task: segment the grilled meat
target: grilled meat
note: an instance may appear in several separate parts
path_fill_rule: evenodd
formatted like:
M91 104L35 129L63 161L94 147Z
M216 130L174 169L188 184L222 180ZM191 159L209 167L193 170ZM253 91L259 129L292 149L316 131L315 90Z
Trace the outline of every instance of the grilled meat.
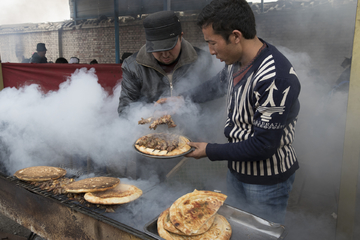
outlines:
M147 123L151 123L149 122L153 121L153 117L150 117L145 119L143 118L142 117L140 121L138 121L138 124L142 125Z
M151 148L155 150L165 150L169 152L177 148L179 143L179 142L178 138L171 135L161 133L157 133L150 136L145 136L140 139L141 140L137 142L137 145L144 146L148 148Z
M156 147L154 148L157 150L163 150L167 149L168 145L169 144L165 141L167 140L162 139L160 140L159 140Z
M167 149L165 149L169 152L170 152L178 147L178 143L179 144L178 140L172 140L168 145Z
M167 124L169 129L170 128L176 127L176 125L171 116L172 115L166 114L154 120L154 118L153 117L145 118L147 119L141 118L141 120L137 123L143 125L141 124L151 123L149 127L151 129L156 129L158 125L165 124Z
M172 120L171 115L165 115L161 117L152 122L149 127L150 129L154 129L154 130L156 129L158 125L165 124L169 125L168 126L168 128L175 127L176 127L176 125L174 121Z
M139 141L137 144L138 145L142 146L147 145L148 141L152 140L151 139L151 138L147 136L143 136Z

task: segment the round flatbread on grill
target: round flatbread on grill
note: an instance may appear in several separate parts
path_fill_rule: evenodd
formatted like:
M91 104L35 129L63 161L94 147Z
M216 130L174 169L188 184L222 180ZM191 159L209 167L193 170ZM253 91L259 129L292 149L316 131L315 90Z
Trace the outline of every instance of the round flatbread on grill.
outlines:
M69 193L85 193L90 192L105 191L114 188L120 183L120 179L112 177L95 177L91 178L88 178L77 181L76 181L65 186L65 191Z
M186 194L181 197L174 202L171 206L169 210L169 216L170 220L175 227L187 235L193 235L198 233L201 228L210 218L216 214L218 210L223 204L227 197L227 196L221 193L210 191L199 191L195 190L194 192Z
M148 155L155 156L160 156L169 157L181 155L190 151L191 147L187 143L191 141L184 136L172 134L160 133L155 133L153 134L149 134L142 137L138 139L135 143L135 148L140 152Z
M39 182L52 180L57 179L66 175L66 170L58 167L44 166L33 166L35 167L30 167L19 170L15 172L14 176L21 180Z
M157 228L159 236L167 240L230 240L232 232L231 226L225 217L219 214L215 214L215 218L213 223L209 229L209 230L202 234L189 236L175 234L168 231L164 228L164 221L166 217L169 213L169 209L167 209L161 213L157 221Z
M85 200L91 203L96 204L112 205L113 204L122 204L127 203L133 201L138 198L142 195L142 190L138 188L135 186L127 184L123 184L121 183L114 188L101 192L89 192L84 195Z

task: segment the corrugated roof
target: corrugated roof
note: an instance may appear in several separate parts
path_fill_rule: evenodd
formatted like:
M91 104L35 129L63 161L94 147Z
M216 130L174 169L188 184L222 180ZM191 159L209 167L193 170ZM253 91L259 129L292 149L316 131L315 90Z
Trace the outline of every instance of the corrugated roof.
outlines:
M69 20L61 22L34 23L30 23L9 25L0 25L0 34L22 33L26 32L47 31L55 31L61 29L87 28L102 27L110 27L114 25L114 19L102 16L96 19L85 19L73 21L74 20ZM290 1L280 0L282 1L264 3L264 8L262 13L261 10L261 3L250 3L253 10L255 14L265 14L271 12L294 10L304 10L313 8L332 7L356 1L354 0L344 0L335 2L331 0L294 0ZM144 13L143 15L135 17L129 16L123 16L119 17L119 23L128 23L146 16ZM184 18L189 17L195 17L198 11L186 11L184 12L179 12L180 17Z

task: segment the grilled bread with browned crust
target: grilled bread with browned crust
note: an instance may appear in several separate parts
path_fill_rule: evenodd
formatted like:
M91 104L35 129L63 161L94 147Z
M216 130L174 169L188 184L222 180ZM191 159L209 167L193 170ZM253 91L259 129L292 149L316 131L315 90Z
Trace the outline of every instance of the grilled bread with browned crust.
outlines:
M142 195L142 190L133 185L125 184L120 183L120 184L115 187L115 188L100 192L89 192L84 195L85 200L91 203L96 204L112 205L113 204L122 204L127 203L133 201L138 198Z
M21 180L28 181L39 182L52 180L57 179L66 175L66 170L58 167L44 166L33 166L35 167L30 167L19 170L15 172L14 176Z
M225 217L221 215L217 214L214 215L215 218L213 223L209 229L205 232L203 234L195 235L188 236L175 234L166 230L164 227L164 221L166 217L169 213L169 209L167 209L161 213L158 219L157 224L158 235L166 240L202 240L206 239L217 240L229 240L232 234L232 230L231 226Z
M210 191L199 191L195 190L194 192L184 195L176 200L171 206L169 210L169 216L170 220L175 227L187 235L192 235L197 234L205 223L212 217L216 214L218 210L223 204L227 197L227 196L221 193Z
M94 177L92 178L88 178L77 181L76 181L65 186L65 191L69 193L83 193L92 192L105 191L114 188L119 184L120 184L120 179L112 177Z

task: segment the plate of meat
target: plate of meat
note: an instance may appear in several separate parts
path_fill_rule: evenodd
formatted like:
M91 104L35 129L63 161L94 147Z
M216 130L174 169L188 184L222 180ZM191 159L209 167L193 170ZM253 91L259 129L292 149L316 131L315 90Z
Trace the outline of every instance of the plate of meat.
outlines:
M145 156L153 158L173 158L185 155L195 149L187 144L190 140L187 137L179 135L166 133L152 133L154 134L149 134L137 139L134 145L135 150L139 153Z

